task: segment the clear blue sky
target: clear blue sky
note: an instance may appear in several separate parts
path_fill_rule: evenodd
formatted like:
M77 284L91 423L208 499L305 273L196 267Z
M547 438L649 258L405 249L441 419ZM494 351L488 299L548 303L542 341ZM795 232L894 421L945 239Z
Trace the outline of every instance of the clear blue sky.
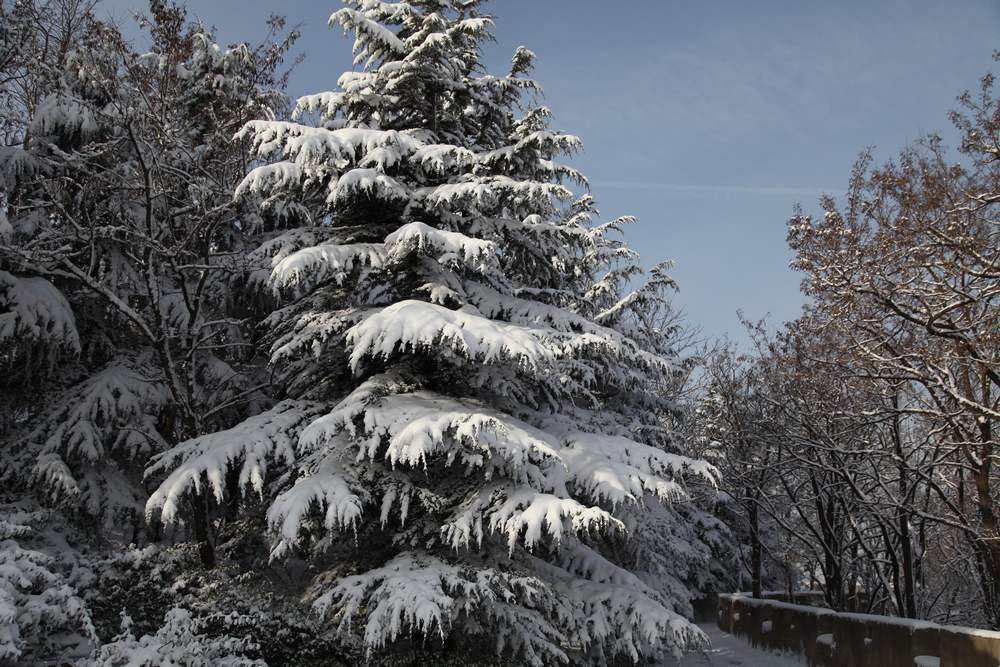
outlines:
M505 69L515 46L526 45L538 55L536 72L558 128L581 136L587 149L572 162L590 177L593 193L606 217L632 213L641 219L627 236L648 265L665 258L675 259L679 303L707 335L743 338L736 315L738 308L754 319L769 313L776 322L795 317L802 302L784 241L785 223L796 201L813 211L820 192L841 193L857 152L870 145L882 159L928 131L948 131L947 111L956 107L955 97L994 67L990 53L1000 46L1000 2L996 0L885 0L879 1L745 0L499 0L486 7L495 15L497 43L488 47L487 60L494 72ZM267 15L278 12L303 28L298 48L307 58L291 79L291 95L332 89L341 71L350 68L351 41L325 25L338 1L299 0L271 3L248 0L191 0L190 13L217 27L218 39L228 42L259 37ZM145 5L140 0L105 0L100 11L120 18Z

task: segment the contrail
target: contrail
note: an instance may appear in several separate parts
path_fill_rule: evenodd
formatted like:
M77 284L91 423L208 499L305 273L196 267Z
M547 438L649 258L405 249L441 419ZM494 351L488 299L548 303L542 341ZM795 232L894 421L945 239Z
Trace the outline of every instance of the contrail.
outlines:
M592 189L603 187L629 189L653 190L722 192L763 195L803 195L816 196L835 192L836 188L801 188L777 186L773 187L742 186L736 185L707 185L637 181L593 181L591 185Z

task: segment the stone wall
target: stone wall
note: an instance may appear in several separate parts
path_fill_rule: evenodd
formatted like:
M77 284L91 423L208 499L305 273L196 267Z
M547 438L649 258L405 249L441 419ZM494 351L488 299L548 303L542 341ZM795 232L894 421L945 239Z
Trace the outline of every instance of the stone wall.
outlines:
M755 599L745 594L719 595L718 624L722 630L747 639L753 646L803 655L810 667L978 667L998 667L1000 663L1000 633L883 616L834 612L825 608L790 604L772 599Z

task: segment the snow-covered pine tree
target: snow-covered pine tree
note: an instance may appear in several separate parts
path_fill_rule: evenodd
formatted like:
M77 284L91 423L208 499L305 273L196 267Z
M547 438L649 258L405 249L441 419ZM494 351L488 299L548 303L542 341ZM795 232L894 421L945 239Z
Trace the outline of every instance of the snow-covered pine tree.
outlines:
M635 251L614 237L629 218L598 224L592 198L574 199L568 185L585 185L584 176L556 160L579 149L580 139L550 129L548 109L527 104L537 85L528 77L534 55L518 48L507 76L486 74L479 51L493 24L473 0L351 1L330 22L354 33L357 70L342 75L337 90L301 98L293 123L264 119L247 123L240 133L265 161L246 176L236 193L294 227L255 252L273 264L265 281L282 305L268 318L273 368L288 400L230 430L190 440L155 458L147 474L166 476L147 504L148 517L170 523L193 519L190 500L208 491L210 503L232 505L236 478L249 505L263 495L274 536L273 559L308 558L313 606L376 657L439 650L456 659L498 658L531 665L634 662L699 642L701 635L680 613L687 608L689 568L707 553L683 514L691 484L713 485L716 471L706 463L683 456L664 424L679 371L668 339L646 316L673 286L661 266L638 289L628 290L640 272ZM642 545L670 549L658 559L641 562ZM641 573L652 562L656 577Z

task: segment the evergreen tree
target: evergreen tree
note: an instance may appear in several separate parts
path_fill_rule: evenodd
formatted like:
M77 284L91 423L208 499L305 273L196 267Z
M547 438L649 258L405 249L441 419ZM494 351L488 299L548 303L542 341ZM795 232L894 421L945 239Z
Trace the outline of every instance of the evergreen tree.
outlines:
M272 559L308 558L312 606L376 656L442 651L457 659L489 655L526 664L633 662L701 642L701 633L685 619L695 569L711 555L704 536L718 529L690 501L691 488L715 484L714 468L682 454L668 424L681 367L667 334L649 315L666 302L673 284L660 266L635 290L640 270L636 253L615 237L629 218L598 224L592 198L575 198L570 186L587 184L582 175L556 160L580 149L580 139L551 129L549 110L533 105L532 52L518 48L507 76L490 76L481 65L481 48L493 23L474 0L427 0L393 3L357 0L332 15L330 22L354 33L357 70L343 74L336 90L299 99L293 121L251 120L239 133L265 162L251 170L235 193L289 228L251 255L271 260L269 275L254 274L250 284L269 292L277 307L266 321L275 378L287 400L229 430L193 438L154 458L149 476L166 475L146 506L151 520L204 522L240 501L249 509L263 496L274 537Z

